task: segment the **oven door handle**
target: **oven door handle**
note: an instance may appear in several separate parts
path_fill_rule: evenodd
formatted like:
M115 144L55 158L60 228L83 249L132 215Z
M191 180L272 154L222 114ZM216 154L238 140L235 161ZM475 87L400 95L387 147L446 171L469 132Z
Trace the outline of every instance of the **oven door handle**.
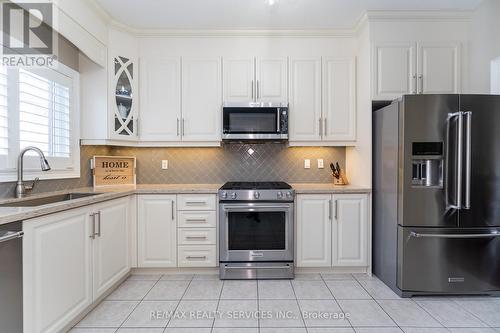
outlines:
M290 267L290 265L277 266L265 266L257 267L239 266L230 266L224 265L224 269L233 269L237 270L256 269L289 269Z
M291 208L291 206L287 204L288 205L272 206L235 206L231 205L230 207L226 207L222 208L227 212L230 211L243 210L248 211L252 211L258 209L287 209Z

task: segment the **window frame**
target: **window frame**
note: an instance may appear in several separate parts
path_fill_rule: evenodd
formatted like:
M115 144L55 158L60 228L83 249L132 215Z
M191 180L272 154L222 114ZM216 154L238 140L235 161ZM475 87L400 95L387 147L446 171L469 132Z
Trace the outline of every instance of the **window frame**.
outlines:
M38 156L25 155L24 162L23 178L28 180L37 177L41 179L55 179L80 178L80 146L79 142L80 134L80 74L76 71L65 65L57 61L56 67L52 68L35 69L31 72L38 75L46 71L54 71L69 78L72 84L70 94L71 98L70 111L70 164L67 163L68 158L46 156L52 168L53 169L45 172L41 171ZM8 138L8 149L9 153L4 161L6 165L0 165L0 182L17 181L17 161L20 150L19 116L19 72L18 70L14 78L9 72L8 79L8 85L9 89L8 98L8 125L9 129ZM61 160L66 161L65 166L61 166Z

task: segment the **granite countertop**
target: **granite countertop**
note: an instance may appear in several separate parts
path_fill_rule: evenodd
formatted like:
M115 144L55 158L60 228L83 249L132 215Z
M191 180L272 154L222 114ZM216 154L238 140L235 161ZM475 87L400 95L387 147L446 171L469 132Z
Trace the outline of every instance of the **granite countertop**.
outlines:
M310 194L333 193L371 193L371 189L367 187L362 187L351 185L335 185L332 183L293 183L289 185L291 185L297 194Z
M0 225L8 223L32 218L71 209L119 198L134 194L216 194L222 184L142 184L135 186L119 186L95 190L91 187L79 188L61 191L57 191L31 195L27 198L23 199L8 199L0 200L0 205L7 203L46 197L59 194L76 193L95 193L96 195L38 206L24 207L0 207ZM297 183L292 185L297 194L344 193L370 193L372 189L348 185L344 186L337 186L332 184L310 183Z

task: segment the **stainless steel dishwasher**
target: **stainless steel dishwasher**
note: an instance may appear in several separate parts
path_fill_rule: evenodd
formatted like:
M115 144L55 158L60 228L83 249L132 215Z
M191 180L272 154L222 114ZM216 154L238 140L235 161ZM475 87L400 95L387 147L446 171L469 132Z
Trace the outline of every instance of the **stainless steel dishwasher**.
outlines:
M2 225L0 225L0 332L23 333L23 305L22 301L23 297L22 282L22 239L23 235L21 222L15 222Z

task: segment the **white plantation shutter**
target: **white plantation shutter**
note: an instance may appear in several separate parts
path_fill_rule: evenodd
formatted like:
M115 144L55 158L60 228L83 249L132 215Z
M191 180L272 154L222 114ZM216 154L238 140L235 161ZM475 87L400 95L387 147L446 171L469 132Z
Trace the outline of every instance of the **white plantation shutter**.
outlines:
M37 176L44 178L56 178L79 177L80 168L79 145L78 78L78 73L59 63L58 69L21 69L0 67L0 181L15 180L15 168L20 150L28 146L36 146L44 152L52 168L49 172L40 173L39 158L32 152L27 153L25 159L26 178Z
M41 73L35 73L20 69L19 72L19 96L20 150L27 146L35 146L41 149L45 153L47 157L55 157L70 158L70 140L71 136L70 115L70 109L71 101L70 96L71 82L68 82L67 78L61 74L57 75L53 72Z

